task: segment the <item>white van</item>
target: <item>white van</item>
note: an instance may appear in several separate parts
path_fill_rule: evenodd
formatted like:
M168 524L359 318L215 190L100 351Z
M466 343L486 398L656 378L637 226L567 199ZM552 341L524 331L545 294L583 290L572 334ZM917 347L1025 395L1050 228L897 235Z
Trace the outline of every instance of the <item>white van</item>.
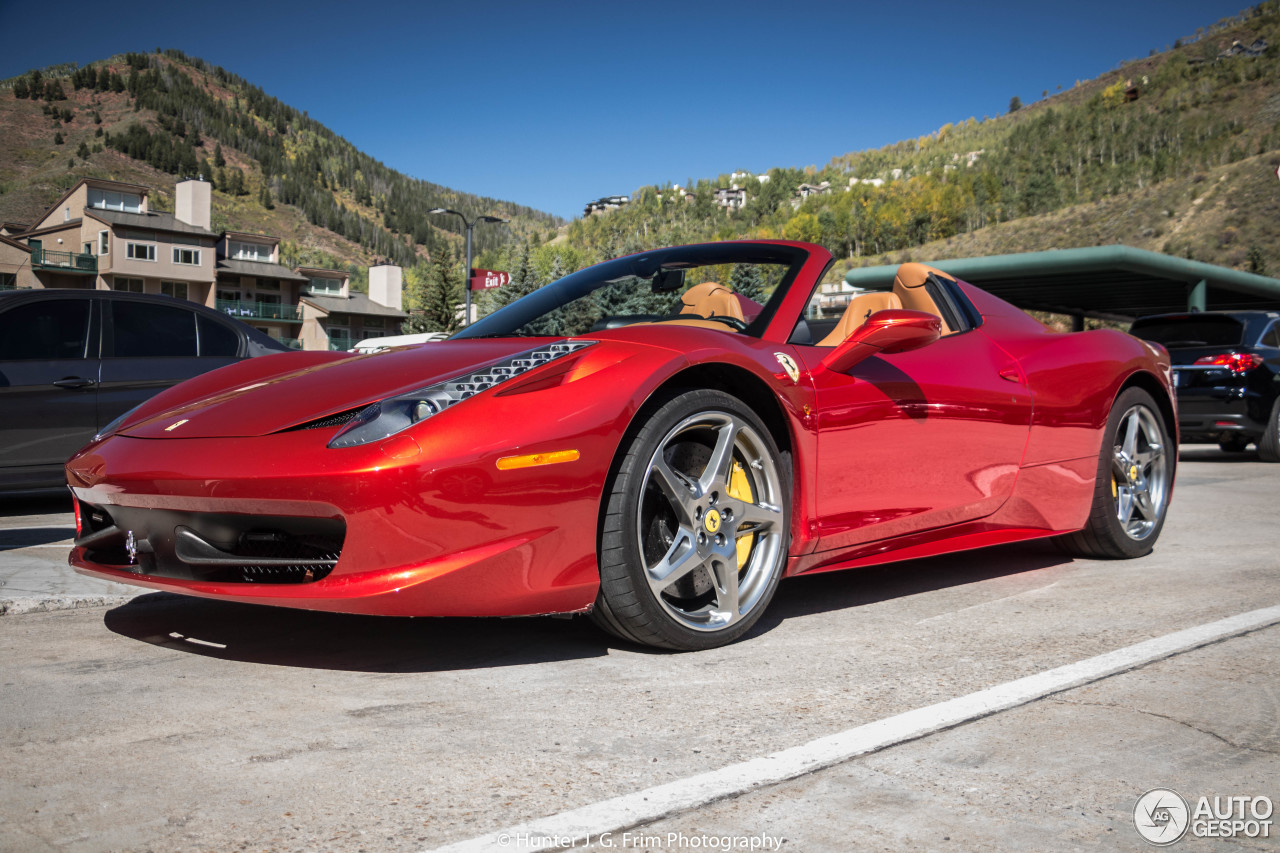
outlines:
M364 354L369 354L383 351L394 347L423 344L430 342L444 340L449 336L445 333L421 333L414 334L368 338L358 342L349 352Z

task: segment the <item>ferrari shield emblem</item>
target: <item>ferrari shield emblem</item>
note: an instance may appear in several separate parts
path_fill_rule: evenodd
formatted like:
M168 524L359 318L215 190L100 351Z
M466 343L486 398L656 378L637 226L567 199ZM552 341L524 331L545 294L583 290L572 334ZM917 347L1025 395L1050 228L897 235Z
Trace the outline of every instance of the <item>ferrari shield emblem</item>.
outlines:
M793 359L787 354L779 352L775 352L775 357L786 373L792 381L798 383L799 379L799 371L797 366Z

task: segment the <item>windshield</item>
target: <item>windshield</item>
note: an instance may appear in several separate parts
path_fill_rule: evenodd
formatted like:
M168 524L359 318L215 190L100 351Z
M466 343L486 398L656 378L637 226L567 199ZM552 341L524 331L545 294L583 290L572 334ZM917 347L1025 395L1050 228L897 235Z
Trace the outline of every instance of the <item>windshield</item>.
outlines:
M1140 338L1164 345L1166 348L1216 346L1239 346L1243 340L1244 326L1241 322L1227 315L1194 314L1180 317L1158 317L1139 319L1131 326L1130 333Z
M456 334L453 339L480 337L576 336L637 324L664 324L699 325L727 332L760 336L782 296L807 257L807 252L791 246L725 243L664 249L609 261L572 274L540 288L498 310Z

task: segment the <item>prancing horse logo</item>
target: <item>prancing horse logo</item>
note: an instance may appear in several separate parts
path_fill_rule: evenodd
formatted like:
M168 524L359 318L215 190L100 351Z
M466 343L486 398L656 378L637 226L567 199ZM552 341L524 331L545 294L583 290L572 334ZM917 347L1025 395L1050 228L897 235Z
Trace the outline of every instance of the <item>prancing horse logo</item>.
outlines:
M786 373L794 383L798 383L799 379L799 371L797 366L793 359L788 355L780 352L775 352L775 357Z

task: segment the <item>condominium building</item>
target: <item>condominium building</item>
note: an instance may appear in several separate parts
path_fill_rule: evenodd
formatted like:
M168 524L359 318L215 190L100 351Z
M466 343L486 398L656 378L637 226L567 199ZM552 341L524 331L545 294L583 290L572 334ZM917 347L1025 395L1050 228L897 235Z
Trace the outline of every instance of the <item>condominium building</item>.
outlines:
M174 213L150 211L147 186L97 179L81 179L50 207L33 226L5 222L0 237L0 287L58 287L112 289L165 295L197 302L227 313L298 349L346 349L362 338L398 333L406 314L402 311L400 268L374 265L370 272L371 294L351 292L346 271L287 267L280 263L278 237L228 230L217 234L211 228L211 185L200 179L186 179L176 183Z

